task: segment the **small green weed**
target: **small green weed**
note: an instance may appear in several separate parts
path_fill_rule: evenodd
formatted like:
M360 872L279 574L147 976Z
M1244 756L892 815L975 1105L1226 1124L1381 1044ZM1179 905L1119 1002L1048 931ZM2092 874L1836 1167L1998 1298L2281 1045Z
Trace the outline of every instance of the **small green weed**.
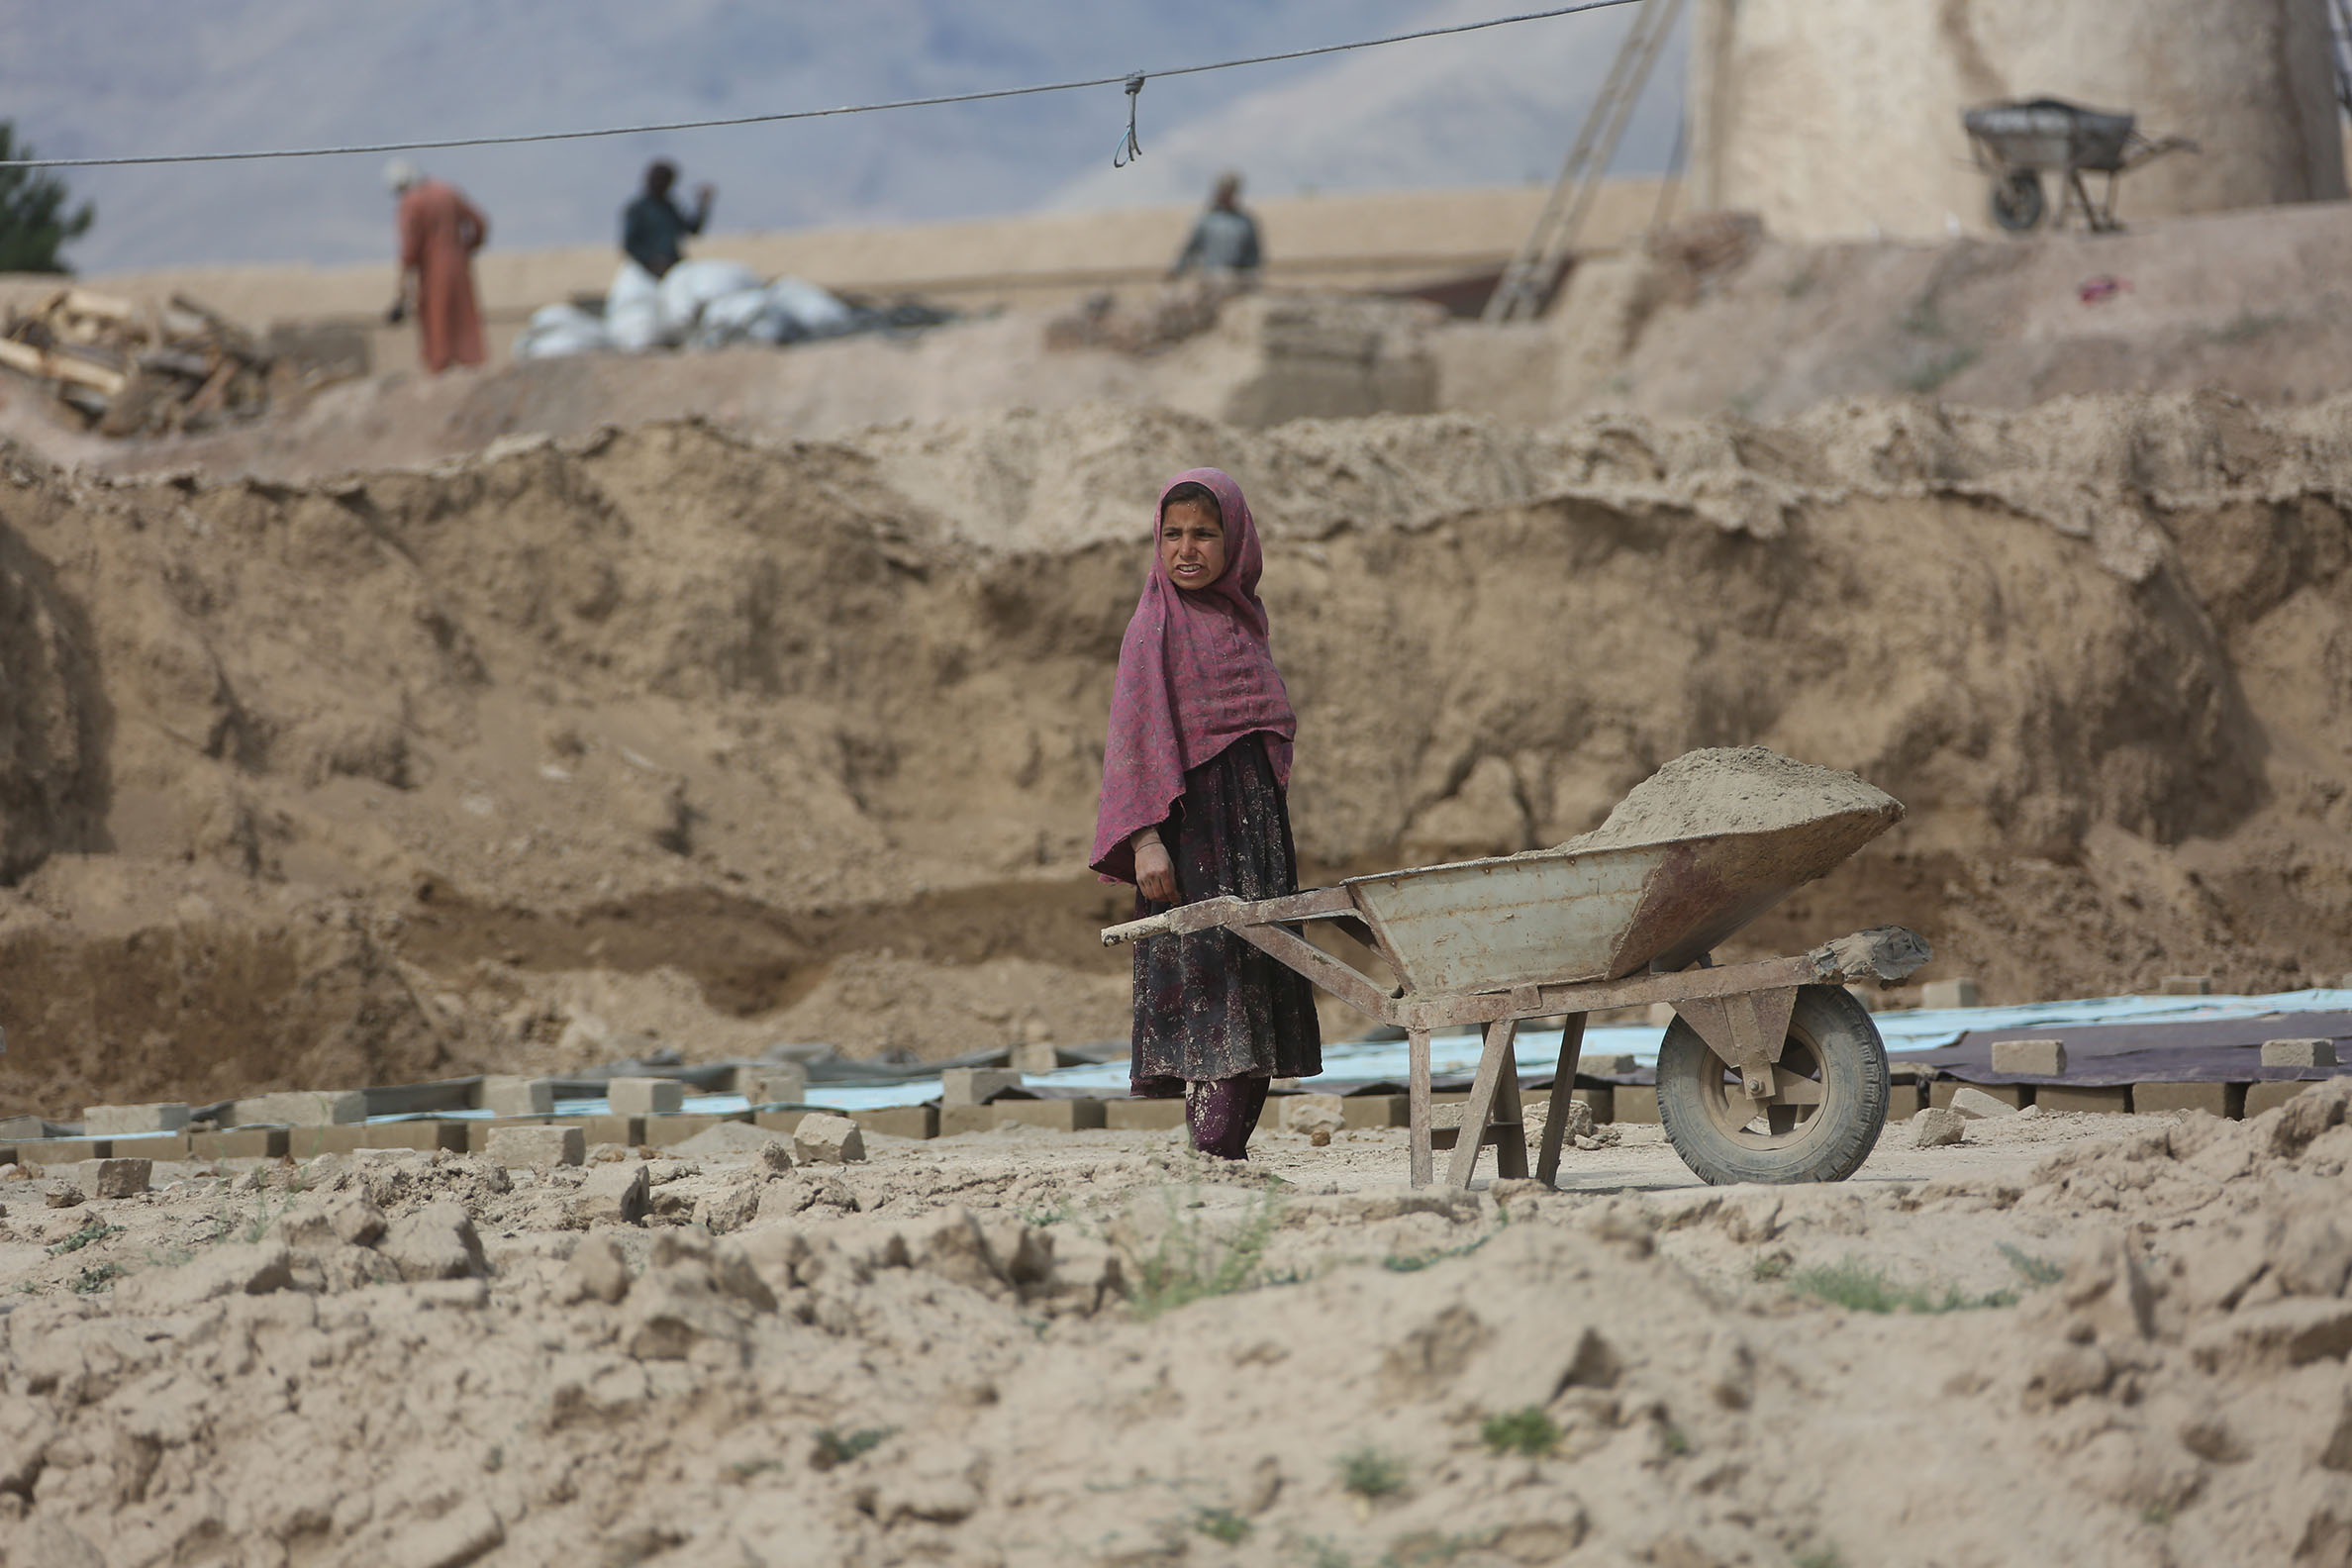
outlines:
M1529 1406L1519 1410L1490 1417L1482 1423L1481 1436L1488 1449L1496 1454L1515 1453L1539 1458L1552 1452L1562 1438L1560 1428L1540 1407Z
M1844 1559L1834 1546L1825 1546L1796 1559L1793 1568L1844 1568Z
M2044 1287L2057 1284L2063 1279L2065 1270L2063 1266L2033 1255L2010 1243L2003 1242L1998 1244L1998 1249L2023 1279L2031 1286Z
M2269 335L2290 322L2291 318L2283 313L2255 311L2249 308L2209 335L2214 341L2230 343L2246 343Z
M843 1433L828 1426L815 1433L817 1468L828 1469L855 1460L876 1447L896 1432L896 1427L863 1428Z
M1368 1501L1401 1493L1407 1484L1407 1469L1403 1460L1369 1445L1341 1455L1337 1463L1343 1490Z
M2141 1519L2144 1523L2160 1528L2167 1526L2172 1522L2173 1516L2170 1508L2161 1502L2149 1504L2142 1512Z
M1284 1543L1288 1551L1299 1556L1312 1568L1354 1568L1353 1558L1329 1537L1310 1537L1288 1534Z
M1811 292L1817 282L1817 275L1810 268L1785 280L1782 285L1783 296L1792 301L1801 299Z
M1042 1227L1066 1222L1070 1217L1067 1205L1057 1205L1051 1208L1031 1208L1024 1213L1023 1218L1026 1224Z
M729 1467L731 1473L737 1481L747 1481L756 1476L776 1468L779 1463L775 1458L763 1458L733 1462Z
M82 1268L68 1287L73 1293L85 1295L93 1294L107 1287L113 1280L122 1276L127 1272L122 1265L111 1261Z
M1922 395L1931 393L1974 363L1980 356L1980 350L1973 346L1962 346L1940 355L1904 377L1903 384L1906 390Z
M1776 1252L1757 1256L1750 1267L1751 1279L1762 1284L1780 1281L1788 1275L1793 1265L1793 1258L1785 1252Z
M1913 336L1932 339L1942 339L1948 335L1948 328L1940 315L1938 303L1932 295L1926 295L1914 302L1898 323L1903 331Z
M47 1250L49 1256L60 1256L80 1250L96 1242L121 1232L121 1227L93 1218L69 1235L48 1246Z
M1249 1520L1228 1508L1204 1508L1195 1509L1191 1525L1195 1531L1228 1546L1238 1545L1251 1535L1254 1527Z
M1692 1443L1687 1433L1677 1425L1668 1424L1660 1433L1660 1448L1667 1456L1679 1458L1687 1456L1692 1450Z
M1821 1265L1796 1272L1791 1278L1791 1287L1797 1292L1848 1310L1887 1314L1898 1310L1924 1314L2012 1306L2016 1300L2014 1292L1999 1291L1980 1298L1972 1298L1953 1288L1937 1296L1918 1286L1897 1284L1886 1273L1851 1257L1834 1265Z
M1188 1208L1179 1207L1172 1193L1168 1195L1169 1219L1151 1257L1132 1260L1136 1284L1129 1301L1135 1316L1148 1320L1200 1300L1236 1293L1252 1287L1278 1219L1279 1199L1270 1191L1262 1195L1240 1228L1221 1247L1207 1235Z

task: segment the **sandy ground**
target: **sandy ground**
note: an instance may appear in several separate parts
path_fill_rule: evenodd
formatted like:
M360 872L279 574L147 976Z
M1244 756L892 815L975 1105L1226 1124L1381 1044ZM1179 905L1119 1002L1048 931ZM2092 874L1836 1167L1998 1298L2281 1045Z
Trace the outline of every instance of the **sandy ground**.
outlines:
M23 1564L473 1562L1939 1564L2344 1562L2352 1546L2352 1418L2346 1382L2345 1093L2330 1087L2253 1123L2030 1115L1972 1125L1962 1146L1915 1149L1900 1126L1852 1183L1788 1189L1699 1188L1651 1130L1568 1159L1559 1193L1512 1182L1451 1198L1400 1188L1401 1132L1262 1133L1249 1166L1210 1168L1162 1134L995 1132L916 1144L878 1138L863 1163L797 1166L748 1146L647 1162L600 1149L585 1170L501 1171L480 1158L386 1155L232 1170L162 1169L154 1194L47 1207L56 1183L0 1179L0 1548Z

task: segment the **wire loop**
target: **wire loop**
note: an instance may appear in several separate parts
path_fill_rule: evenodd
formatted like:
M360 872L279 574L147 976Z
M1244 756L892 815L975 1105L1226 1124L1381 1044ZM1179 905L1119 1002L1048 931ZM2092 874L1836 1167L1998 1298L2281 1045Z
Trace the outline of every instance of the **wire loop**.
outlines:
M1115 152L1112 162L1114 168L1124 167L1139 159L1142 153L1137 135L1136 118L1140 92L1146 79L1144 73L1139 72L1128 75L1124 84L1127 100L1127 123L1124 139Z

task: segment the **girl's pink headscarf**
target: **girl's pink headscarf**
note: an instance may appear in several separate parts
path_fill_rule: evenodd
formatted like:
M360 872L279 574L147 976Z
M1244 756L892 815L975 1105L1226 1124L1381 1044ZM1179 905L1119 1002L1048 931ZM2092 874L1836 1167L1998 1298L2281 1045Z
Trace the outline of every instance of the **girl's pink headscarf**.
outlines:
M1264 731L1268 755L1279 781L1287 786L1297 722L1271 653L1267 613L1255 590L1262 571L1262 552L1249 509L1236 483L1220 469L1202 468L1179 473L1164 486L1152 520L1152 567L1123 640L1112 704L1092 867L1110 881L1134 881L1130 833L1162 822L1184 789L1184 774L1247 735ZM1181 590L1166 576L1157 543L1167 492L1186 481L1203 485L1215 495L1222 511L1227 565L1217 582L1202 590Z

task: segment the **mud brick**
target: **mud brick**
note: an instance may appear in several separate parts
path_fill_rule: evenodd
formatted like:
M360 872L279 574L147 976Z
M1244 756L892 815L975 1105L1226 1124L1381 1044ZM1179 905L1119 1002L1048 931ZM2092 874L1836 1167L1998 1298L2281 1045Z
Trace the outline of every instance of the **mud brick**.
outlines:
M1920 987L1919 1005L1922 1009L1933 1010L1972 1008L1980 1005L1980 990L1977 980L1967 977L1956 977L1923 982Z
M78 1169L78 1183L89 1198L120 1199L138 1196L148 1192L151 1182L152 1162L145 1158L106 1157L82 1162Z
M52 1165L77 1163L83 1160L103 1158L111 1154L111 1140L82 1138L52 1138L36 1140L20 1140L16 1146L18 1163L25 1165Z
M1997 1040L1991 1044L1991 1065L1996 1072L2056 1077L2065 1072L2067 1059L2063 1040L2052 1038Z
M2246 1091L2245 1085L2181 1081L2177 1082L2143 1082L2132 1086L2131 1109L2138 1114L2159 1114L2171 1112L2200 1111L2221 1118L2236 1118L2243 1114Z
M275 1158L285 1156L288 1146L288 1129L281 1127L259 1127L230 1130L192 1133L188 1138L190 1156L197 1159L210 1160L240 1158Z
M290 1127L284 1129L287 1135L286 1152L288 1157L301 1162L324 1153L350 1154L365 1145L365 1126L338 1126L340 1127Z
M231 1119L238 1126L321 1127L354 1125L365 1121L365 1094L359 1091L328 1092L298 1091L269 1094L238 1100L232 1108Z
M1061 1131L1101 1128L1107 1125L1106 1103L1096 1098L1058 1100L1004 1100L981 1106L945 1106L940 1113L939 1135L950 1136L965 1132L990 1130L1007 1122Z
M804 1118L813 1113L804 1109L793 1110L761 1111L753 1113L752 1120L754 1125L765 1129L791 1134Z
M559 1165L578 1166L584 1162L586 1144L581 1127L547 1125L526 1126L509 1125L492 1129L487 1140L486 1155L502 1167L547 1171Z
M2250 1084L2246 1089L2243 1104L2243 1116L2248 1119L2259 1116L2284 1104L2319 1080L2274 1080Z
M1050 1041L1031 1040L1014 1044L1010 1049L1009 1065L1014 1071L1022 1073L1047 1073L1057 1070L1060 1064L1058 1048Z
M84 1134L92 1137L167 1133L184 1130L190 1121L190 1107L182 1102L140 1105L114 1105L85 1107L82 1114Z
M489 1075L484 1078L472 1097L474 1108L488 1111L498 1118L543 1117L553 1114L553 1080L513 1075Z
M1344 1127L1348 1129L1393 1127L1406 1126L1409 1114L1407 1097L1400 1095L1341 1096L1340 1105ZM1173 1102L1181 1107L1182 1101Z
M580 1123L587 1145L591 1147L607 1143L635 1148L644 1143L644 1119L640 1117L607 1115L587 1117Z
M1152 1131L1167 1130L1185 1126L1185 1101L1181 1098L1128 1099L1104 1101L1105 1126L1111 1129Z
M1936 1108L1950 1108L1955 1093L1964 1088L1974 1088L2014 1109L2021 1109L2034 1100L2034 1085L1975 1085L1948 1078L1940 1078L1929 1085L1929 1105Z
M0 1119L0 1138L8 1139L12 1143L16 1141L41 1139L47 1137L47 1125L41 1117L27 1115L15 1115Z
M677 1080L655 1077L615 1077L608 1081L607 1094L611 1114L622 1117L646 1117L677 1114L682 1108L684 1085Z
M2261 1064L2266 1067L2323 1068L2336 1066L2336 1052L2331 1038L2275 1038L2263 1041L2261 1047ZM96 1135L94 1129L84 1128Z
M650 1115L643 1118L643 1144L657 1148L668 1148L725 1122L750 1122L750 1113L729 1114L701 1113L659 1115Z
M856 1111L849 1114L864 1132L926 1140L938 1134L938 1109L928 1104Z
M2160 995L2207 995L2212 993L2212 981L2210 975L2168 975L2163 977L2160 986Z
M2130 1086L2085 1086L2054 1084L2035 1086L2034 1103L2042 1111L2050 1113L2084 1112L2109 1114L2124 1114L2131 1110Z
M737 1069L735 1087L753 1106L778 1104L793 1105L805 1103L809 1094L806 1068L796 1064L762 1064Z
M183 1132L127 1137L119 1136L110 1139L110 1158L144 1158L151 1160L185 1160L190 1154L190 1134Z
M553 1119L545 1117L527 1117L468 1119L459 1124L466 1133L466 1151L475 1154L487 1153L490 1135L497 1130L510 1127L539 1127L553 1125Z
M942 1108L970 1107L984 1104L993 1096L1005 1090L1022 1088L1024 1074L1009 1069L951 1068L942 1073Z
M366 1126L362 1130L361 1147L380 1149L448 1150L461 1153L467 1150L466 1127L461 1121L407 1121Z
M1659 1121L1655 1086L1617 1085L1614 1091L1613 1121L1619 1124L1640 1125L1656 1125Z

